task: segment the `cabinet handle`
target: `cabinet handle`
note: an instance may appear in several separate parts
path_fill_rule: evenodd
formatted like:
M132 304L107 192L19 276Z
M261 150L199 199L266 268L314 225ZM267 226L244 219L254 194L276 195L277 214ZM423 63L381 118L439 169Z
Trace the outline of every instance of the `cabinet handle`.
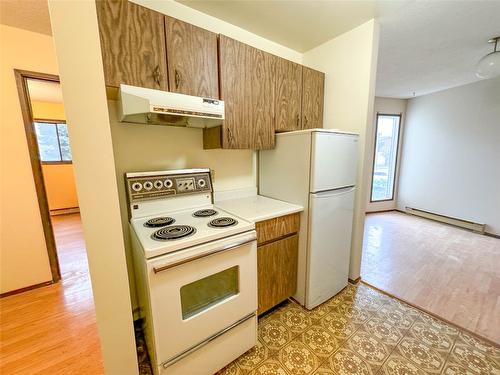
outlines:
M307 128L308 120L307 121L307 117L308 116L304 115L304 128Z
M296 128L299 129L299 120L300 122L299 114L297 114L296 117Z
M177 69L175 69L175 88L178 89L180 84L180 75Z
M154 70L153 75L154 79L158 86L160 86L160 79L161 77L159 65L157 65Z

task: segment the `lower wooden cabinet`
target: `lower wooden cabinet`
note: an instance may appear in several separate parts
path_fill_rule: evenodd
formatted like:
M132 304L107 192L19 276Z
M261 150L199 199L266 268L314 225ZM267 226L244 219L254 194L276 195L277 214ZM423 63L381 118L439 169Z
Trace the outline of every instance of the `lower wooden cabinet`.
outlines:
M263 313L292 295L296 292L297 282L298 242L298 235L295 234L288 237L257 247L258 269L258 314Z

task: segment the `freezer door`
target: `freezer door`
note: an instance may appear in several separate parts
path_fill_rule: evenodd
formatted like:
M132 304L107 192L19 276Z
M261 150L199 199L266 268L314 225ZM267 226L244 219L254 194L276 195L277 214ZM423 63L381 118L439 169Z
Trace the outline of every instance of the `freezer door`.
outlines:
M309 235L306 295L306 308L311 309L331 298L343 289L348 284L348 276L352 227L355 187L324 192L310 195Z
M358 136L354 135L338 133L318 132L314 132L312 142L311 169L310 192L317 192L352 186L356 185L358 145Z

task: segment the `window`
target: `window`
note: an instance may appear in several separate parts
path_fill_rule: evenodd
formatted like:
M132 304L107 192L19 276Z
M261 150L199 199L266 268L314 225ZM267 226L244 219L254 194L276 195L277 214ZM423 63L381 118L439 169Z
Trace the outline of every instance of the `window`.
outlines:
M65 123L49 122L40 122L38 121L34 123L41 162L46 163L64 163L71 162L72 158L68 135L67 124Z
M398 147L401 115L395 115L377 114L375 146L372 181L371 198L372 202L378 201L393 200Z

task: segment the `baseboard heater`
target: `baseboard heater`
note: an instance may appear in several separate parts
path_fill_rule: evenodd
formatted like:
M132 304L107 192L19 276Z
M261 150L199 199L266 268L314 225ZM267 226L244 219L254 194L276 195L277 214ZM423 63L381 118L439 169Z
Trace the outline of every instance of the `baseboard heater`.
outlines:
M413 215L437 221L456 226L471 230L478 233L485 234L485 224L477 223L463 219L455 218L431 212L427 211L406 206L406 212Z

